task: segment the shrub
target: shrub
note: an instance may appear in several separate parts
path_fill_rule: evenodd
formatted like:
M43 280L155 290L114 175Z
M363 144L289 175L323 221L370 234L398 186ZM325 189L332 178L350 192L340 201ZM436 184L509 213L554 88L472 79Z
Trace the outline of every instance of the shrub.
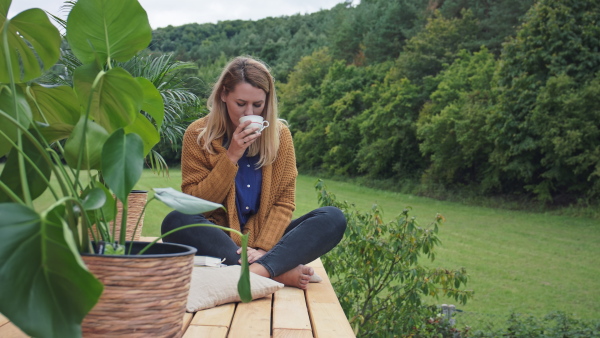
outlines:
M424 303L425 296L439 296L450 297L462 304L466 304L467 300L473 296L473 291L464 290L468 279L467 271L463 268L455 270L425 267L419 262L423 255L433 262L435 258L435 247L441 243L438 237L439 227L445 218L438 214L429 227L421 227L414 217L409 216L409 210L405 208L399 216L388 222L383 222L381 209L376 205L368 212L359 212L353 205L346 202L339 202L334 195L328 192L323 182L319 180L316 185L320 206L336 206L344 212L348 223L344 239L338 246L322 258L323 264L332 278L334 287L343 309L358 336L428 336L432 334L446 336L443 332L450 334L453 329L436 323L438 308Z

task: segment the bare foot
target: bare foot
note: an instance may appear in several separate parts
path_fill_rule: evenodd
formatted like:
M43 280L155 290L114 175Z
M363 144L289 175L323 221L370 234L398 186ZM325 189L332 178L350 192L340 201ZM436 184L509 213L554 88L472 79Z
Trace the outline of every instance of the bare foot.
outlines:
M302 289L306 289L308 286L311 277L314 273L314 269L311 267L303 265L298 265L297 267L282 274L276 277L272 277L272 279L281 283L288 286L296 287Z

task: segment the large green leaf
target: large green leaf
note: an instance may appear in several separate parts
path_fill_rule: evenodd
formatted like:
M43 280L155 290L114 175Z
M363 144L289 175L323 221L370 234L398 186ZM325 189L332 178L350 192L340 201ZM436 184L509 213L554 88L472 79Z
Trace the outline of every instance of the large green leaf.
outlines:
M40 122L43 126L40 130L48 142L52 142L69 137L80 118L79 103L73 89L68 86L56 86L50 87L34 84L27 88L31 96L27 96L28 101L33 111L34 120Z
M143 153L145 157L150 151L160 140L160 135L158 131L152 123L142 114L138 114L138 116L134 122L125 128L125 133L134 133L138 134L141 138L144 145L144 149Z
M50 126L46 125L40 126L40 131L48 143L50 143L67 138L71 135L74 129L75 125L68 124L62 123L56 123Z
M26 88L30 96L26 96L32 109L34 120L46 125L42 130L48 141L51 142L68 137L73 128L80 119L79 103L76 95L73 89L68 86L43 86L38 84L34 84Z
M65 159L68 165L73 168L88 169L100 169L102 159L101 154L104 143L109 137L108 132L102 127L90 120L82 116L73 130L71 135L67 141L64 148L65 152Z
M0 16L2 16L5 18L7 17L9 8L11 3L11 0L0 0Z
M33 165L25 160L25 177L28 183L29 193L32 199L39 197L48 187L48 182L51 176L51 168L37 148L33 145L29 139L23 137L23 145L21 149L32 160ZM24 199L23 190L20 177L21 173L19 169L18 151L14 147L8 157L8 159L0 175L0 180L8 186L19 198ZM7 194L0 194L0 203L12 201ZM37 166L38 170L34 170Z
M20 87L16 87L16 91L14 94L8 87L0 85L0 110L16 121L25 128L29 127L32 117L32 113ZM0 157L6 155L12 147L4 137L7 137L12 141L16 143L17 137L17 127L6 117L0 114L0 130L7 135L3 137L0 133Z
M7 83L13 82L8 70L12 70L12 77L15 82L25 82L40 76L43 70L47 70L55 64L60 55L60 49L61 37L56 27L51 23L43 10L35 8L21 12L10 20L6 18L6 13L0 13L0 82ZM7 0L0 0L0 8L7 11L11 1ZM5 41L8 45L8 51L4 47ZM8 61L10 68L6 65Z
M152 32L146 12L136 0L79 0L72 9L67 20L67 37L74 54L85 63L94 61L97 55L103 65L109 58L119 61L126 61L148 46L152 38Z
M203 213L224 207L222 205L192 196L178 191L172 188L153 188L155 195L154 197L170 207L180 212L191 215Z
M156 124L156 129L160 130L164 119L164 104L161 93L154 85L151 81L145 78L141 77L137 77L135 78L140 85L143 91L143 102L142 109L151 116L154 120Z
M27 334L36 337L72 337L81 336L81 322L98 300L102 292L103 286L87 269L74 245L71 231L63 220L64 208L60 207L50 211L46 217L39 216L34 210L19 204L5 203L0 205L0 237L3 241L0 250L0 312Z
M103 127L110 133L120 128L123 128L134 122L141 109L144 97L142 89L138 83L128 72L121 68L114 68L105 72L101 70L94 64L90 64L79 67L75 72L74 79L74 86L80 102L86 112L89 105L90 118Z
M140 178L143 170L144 157L143 150L143 142L139 135L134 133L126 134L123 129L119 129L111 135L104 145L102 152L102 170L105 181L118 199L125 203L128 195Z

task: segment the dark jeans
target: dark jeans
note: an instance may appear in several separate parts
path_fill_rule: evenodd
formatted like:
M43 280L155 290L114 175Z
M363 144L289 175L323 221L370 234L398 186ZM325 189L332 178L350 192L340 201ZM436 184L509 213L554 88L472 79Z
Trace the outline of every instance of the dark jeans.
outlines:
M339 243L343 236L346 226L346 219L342 212L334 207L323 207L312 211L297 219L291 221L280 241L269 251L256 262L265 267L269 272L271 277L275 277L294 268L300 264L307 264L329 251ZM224 264L231 265L238 264L240 257L236 252L238 247L225 231L210 227L194 227L181 230L167 236L162 240L166 242L173 242L193 246L198 250L196 254L216 257L225 259ZM181 226L198 223L211 223L202 215L187 215L173 210L163 221L161 230L163 234Z

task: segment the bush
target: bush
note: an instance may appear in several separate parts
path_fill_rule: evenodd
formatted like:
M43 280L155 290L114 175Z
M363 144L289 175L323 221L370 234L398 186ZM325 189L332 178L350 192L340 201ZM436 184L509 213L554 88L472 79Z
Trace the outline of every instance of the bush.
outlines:
M424 256L433 261L435 257L435 247L441 243L438 237L439 227L445 218L437 214L430 227L420 227L414 217L410 217L408 208L390 222L383 222L381 209L376 205L369 211L364 213L357 211L354 205L337 201L335 196L327 191L323 182L319 180L316 185L320 206L336 206L344 212L348 223L344 239L338 246L322 258L323 264L331 277L339 300L357 335L370 337L385 336L452 336L456 330L437 320L438 308L424 303L425 296L439 296L450 297L462 304L466 304L467 300L473 296L473 291L464 290L468 277L466 270L462 268L455 270L440 268L429 268L422 265L419 260Z

